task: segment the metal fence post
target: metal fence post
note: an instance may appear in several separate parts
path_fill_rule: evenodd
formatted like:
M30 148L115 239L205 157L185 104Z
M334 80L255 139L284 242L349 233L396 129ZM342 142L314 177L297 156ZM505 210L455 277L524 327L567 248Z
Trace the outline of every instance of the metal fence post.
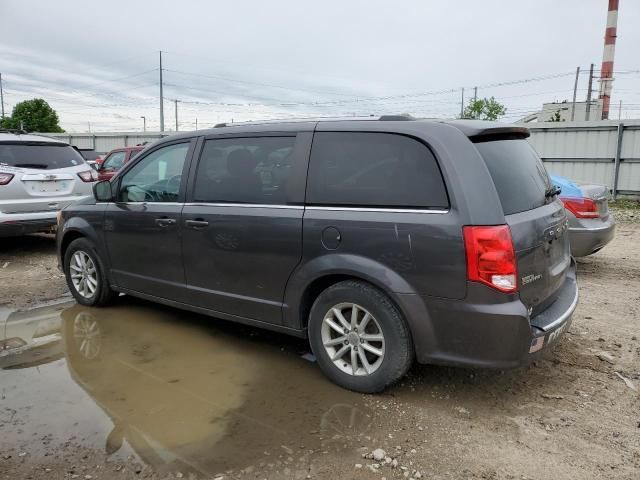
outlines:
M612 192L613 200L615 200L617 196L618 185L621 156L622 145L624 129L624 123L620 122L617 127L617 133L616 152L614 160L613 184L612 188Z

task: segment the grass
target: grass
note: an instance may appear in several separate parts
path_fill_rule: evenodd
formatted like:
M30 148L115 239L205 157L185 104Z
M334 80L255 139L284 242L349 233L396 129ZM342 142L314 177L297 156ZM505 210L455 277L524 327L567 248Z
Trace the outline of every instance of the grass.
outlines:
M608 206L618 209L636 210L640 210L640 201L634 200L622 199L618 199L615 201L610 201Z

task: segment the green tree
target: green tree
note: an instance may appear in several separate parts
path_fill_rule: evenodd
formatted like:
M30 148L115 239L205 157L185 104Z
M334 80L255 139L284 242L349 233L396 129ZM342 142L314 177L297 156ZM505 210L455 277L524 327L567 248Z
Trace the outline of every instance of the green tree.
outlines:
M493 97L488 98L484 98L471 101L464 110L462 118L468 119L489 120L497 120L498 118L506 113L506 108Z
M35 99L22 101L14 106L11 116L5 118L0 121L0 128L18 129L22 127L26 131L48 133L53 133L64 132L59 123L59 119L57 114L44 99L38 98Z

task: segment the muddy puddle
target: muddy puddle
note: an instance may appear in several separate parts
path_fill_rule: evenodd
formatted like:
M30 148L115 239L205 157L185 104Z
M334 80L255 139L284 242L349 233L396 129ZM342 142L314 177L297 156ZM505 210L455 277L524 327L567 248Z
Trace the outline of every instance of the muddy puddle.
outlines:
M371 430L372 414L362 403L362 396L335 387L322 376L316 364L304 359L305 342L123 297L114 306L102 309L84 308L72 302L55 303L20 312L0 310L0 451L24 452L33 463L44 462L60 448L77 445L103 453L109 459L120 461L133 458L159 472L179 472L203 476L248 469L289 469L292 477L302 475L317 458L338 451L344 454L362 444L357 440Z

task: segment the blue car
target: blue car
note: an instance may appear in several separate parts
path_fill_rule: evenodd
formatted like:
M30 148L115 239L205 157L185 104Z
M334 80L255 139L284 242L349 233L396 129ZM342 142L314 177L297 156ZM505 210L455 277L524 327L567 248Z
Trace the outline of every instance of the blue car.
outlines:
M588 185L578 184L569 179L550 173L552 183L561 188L560 198L563 202L569 219L570 240L572 255L576 257L583 257L595 253L601 249L614 238L615 230L615 224L613 216L609 214L608 201L608 188L603 185Z

